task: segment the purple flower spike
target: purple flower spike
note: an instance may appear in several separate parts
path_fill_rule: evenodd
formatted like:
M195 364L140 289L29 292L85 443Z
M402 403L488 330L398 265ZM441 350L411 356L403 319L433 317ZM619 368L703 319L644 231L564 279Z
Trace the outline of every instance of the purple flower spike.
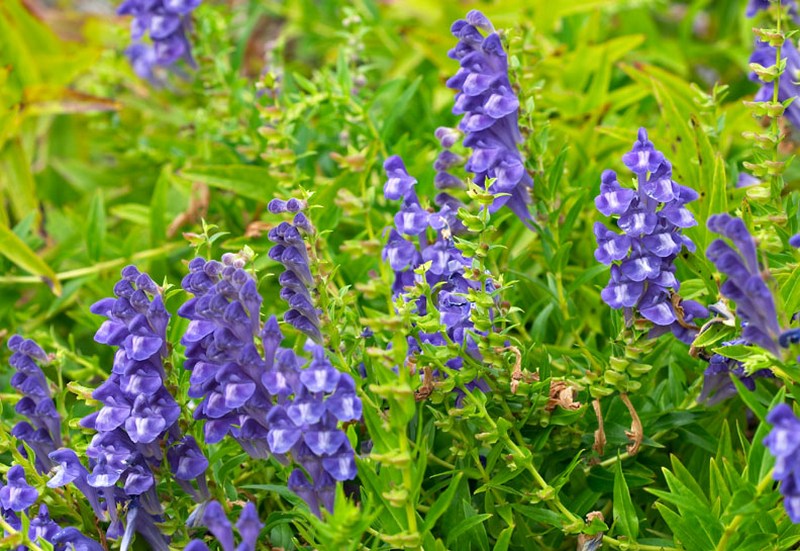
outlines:
M9 470L7 474L7 484L0 489L0 504L2 508L16 512L21 512L26 510L34 504L38 498L38 492L31 486L27 483L23 467L19 465L14 465Z
M12 432L14 436L23 441L34 451L36 469L41 473L47 472L53 466L48 455L61 445L61 418L51 397L49 382L37 362L43 363L49 361L47 354L35 341L15 335L8 340L8 346L13 352L8 363L16 370L11 380L11 385L23 396L14 408L17 413L26 417L30 423L20 422Z
M780 481L780 490L784 497L784 505L791 520L795 523L800 523L800 421L787 404L779 404L767 415L767 422L773 425L773 429L765 439L764 444L775 458L774 479Z
M422 211L413 185L404 190L402 207L395 218L396 227L389 230L387 243L381 255L395 273L393 297L404 296L420 277L415 271L424 263L430 263L424 277L431 288L438 289L433 306L438 310L442 324L453 342L464 344L468 353L478 361L482 360L473 339L468 338L469 332L477 332L471 320L471 314L475 306L467 297L470 290L477 290L481 284L465 277L466 271L472 268L472 261L464 256L455 245L453 235L465 230L463 224L455 217L461 205L457 200L445 194L441 194L435 199L440 211L431 213ZM344 376L334 395L328 402L330 412L341 420L343 416L360 417L360 402L351 401L350 382ZM385 163L388 179L416 181L408 175L402 162L398 157L392 157ZM421 341L441 347L445 344L442 336L438 333L420 334ZM418 300L417 307L419 315L426 315L428 305L425 300ZM409 356L419 353L419 345L415 340L409 348ZM394 187L386 183L387 200L399 195L393 192ZM436 237L433 241L429 240L429 229L435 232ZM446 138L447 134L441 127L436 134ZM424 215L417 221L414 213L420 213ZM311 378L311 369L303 376ZM412 239L403 238L403 232ZM486 285L492 286L491 279Z
M137 75L155 83L159 82L154 69L161 67L169 68L181 59L191 66L195 65L187 36L191 26L191 12L200 4L202 0L125 0L116 11L120 15L132 15L131 33L134 43L125 51ZM147 34L152 42L146 43L140 41Z
M282 287L281 297L287 302L289 309L284 316L285 321L315 341L322 342L321 323L319 317L320 311L314 306L311 291L315 283L311 270L303 234L313 234L311 223L301 211L306 206L303 201L293 198L286 202L286 212L298 212L293 223L284 222L271 230L268 237L275 245L270 251L269 257L284 265L286 271L281 275L279 281Z
M93 398L103 403L101 409L83 420L80 425L97 431L86 451L92 470L89 474L70 450L59 450L49 456L59 464L49 486L60 486L71 482L86 495L99 518L110 520L107 536L112 539L122 538L121 549L127 549L136 533L144 538L152 549L168 549L168 540L157 527L163 513L156 490L155 474L164 462L163 449L168 449L170 465L175 470L178 481L197 500L208 498L202 467L205 460L193 440L184 438L178 425L180 407L164 385L165 378L164 363L168 351L166 335L169 317L161 296L161 290L150 277L132 265L122 269L122 278L114 287L115 297L102 300L92 305L91 312L107 318L95 335L96 342L117 347L110 378L93 392ZM178 475L195 474L200 493ZM201 288L206 282L196 279L192 283ZM123 519L117 516L117 510L127 511Z
M690 344L697 335L698 329L691 321L709 315L705 308L693 301L681 301L678 308L673 302L674 292L679 290L679 283L675 277L674 261L683 248L694 250L694 244L682 234L682 229L696 224L695 219L684 205L698 196L694 191L673 181L671 165L649 140L646 130L642 127L631 151L622 156L623 162L637 177L637 189L622 188L614 171L606 170L601 176L600 193L595 200L596 208L605 216L618 216L617 224L622 233L607 228L604 224L596 222L594 230L598 246L594 254L598 261L611 266L611 277L608 285L601 293L602 299L612 308L623 309L627 320L632 320L635 311L654 325L648 335L652 339L670 330L681 341Z
M756 344L779 356L778 338L781 332L778 322L776 308L772 294L762 277L757 258L755 241L749 233L742 220L725 214L711 216L708 221L708 229L729 239L736 248L731 247L724 239L718 239L711 243L706 252L707 256L727 278L720 289L721 294L737 304L737 314L742 320L742 336L746 342Z
M795 248L800 248L800 233L793 235L789 240L789 245Z
M465 166L466 170L474 174L473 182L482 186L487 179L494 179L488 190L497 196L490 209L492 213L507 205L527 226L532 220L528 208L533 181L525 168L518 146L522 141L518 123L519 101L509 81L507 55L503 48L500 38L488 18L476 9L467 13L466 20L457 20L450 29L459 42L447 55L460 62L460 70L446 82L448 87L457 91L453 113L463 116L457 128L465 133L463 145L473 151ZM436 182L440 188L457 187L461 180L448 173L449 169L457 164L456 157L439 157ZM438 128L436 135L443 147L449 149L458 140L458 133L450 129Z

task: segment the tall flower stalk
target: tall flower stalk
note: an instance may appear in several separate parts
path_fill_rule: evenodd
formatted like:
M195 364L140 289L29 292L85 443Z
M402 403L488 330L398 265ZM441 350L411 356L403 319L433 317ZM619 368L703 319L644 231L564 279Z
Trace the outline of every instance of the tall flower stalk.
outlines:
M164 511L156 491L157 474L164 461L164 448L168 449L167 458L174 476L197 501L209 498L204 473L209 464L192 437L184 436L178 425L180 407L165 386L164 362L168 351L166 336L169 314L165 308L160 290L150 277L133 266L122 269L122 278L114 287L114 297L101 300L92 306L92 312L107 318L95 334L95 341L117 348L110 377L91 394L103 407L84 418L80 425L97 432L86 451L91 469L88 475L74 454L67 451L50 455L59 465L53 486L74 482L98 512L98 502L102 499L103 518L111 521L106 535L111 539L121 538L121 549L129 548L136 533L140 534L154 550L168 550L168 539L158 527Z
M688 344L693 341L699 329L692 321L708 316L707 310L697 302L683 299L677 294L681 285L675 275L675 260L684 247L693 252L696 247L682 231L698 223L685 205L698 197L696 191L672 181L672 166L649 140L645 129L641 128L632 150L623 156L623 163L636 175L636 189L621 186L614 170L606 170L602 176L599 195L595 199L596 208L606 216L615 216L618 227L623 233L608 229L602 222L595 222L594 231L598 244L595 254L596 260L611 266L611 279L601 294L603 300L614 309L623 309L627 326L631 325L637 316L641 316L652 324L648 336L656 337L670 330L678 339Z
M505 205L528 225L532 220L529 210L533 180L526 170L519 146L522 141L518 123L519 101L509 81L507 56L500 37L487 17L476 9L467 14L466 19L454 22L450 31L459 41L447 55L460 63L460 70L446 82L449 88L456 90L454 114L462 116L457 131L444 127L437 129L436 134L443 148L435 163L437 173L435 184L440 190L464 186L463 181L450 173L451 169L464 163L464 159L451 150L463 132L463 145L472 151L465 165L466 171L472 174L474 183L481 187L490 180L489 191L496 197L488 209L493 213ZM441 199L437 203L441 205L445 202Z
M780 160L780 145L784 138L781 122L784 116L796 129L800 129L800 105L794 100L800 92L800 88L796 83L800 68L800 54L783 26L783 6L772 11L775 15L775 27L755 28L756 39L755 48L750 60L751 73L750 78L761 85L752 102L746 103L752 108L754 115L768 118L770 130L762 132L748 132L743 135L752 141L762 152L757 153L755 162L745 162L744 166L757 178L770 179L770 198L780 198L783 187L783 174L786 168L786 163ZM763 6L764 1L751 3L747 15L754 14L759 10L753 8ZM789 12L796 20L797 12L795 2L783 2L789 6Z

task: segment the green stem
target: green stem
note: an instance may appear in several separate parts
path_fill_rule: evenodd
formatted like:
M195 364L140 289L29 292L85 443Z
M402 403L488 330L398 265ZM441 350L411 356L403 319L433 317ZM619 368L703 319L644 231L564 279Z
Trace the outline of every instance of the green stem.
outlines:
M780 131L780 116L774 116L771 125L775 143L773 153L774 171L779 161ZM779 103L779 83L782 72L780 69L782 44L776 45L776 67L778 71L777 75L773 83L773 103ZM772 176L772 183L771 196L777 200L780 207L780 197L782 189L782 177L778 172ZM776 25L777 34L781 34L781 20L782 6L779 1L777 12Z
M675 550L680 548L660 546L639 544L633 544L629 542L625 542L624 544L632 549L636 549L638 551L666 551ZM622 547L623 543L613 538L609 536L603 536L603 542L614 548L618 548Z
M411 468L410 462L403 470L403 484L408 495L405 502L405 506L409 529L410 534L414 534L418 532L415 507L412 501L413 487ZM410 452L408 439L404 434L399 439L399 445L401 456L410 456Z
M183 247L184 245L175 243L171 243L158 248L143 251L134 254L129 257L125 257L98 263L91 266L67 271L56 274L57 281L63 281L100 273L116 268L123 265L127 262L144 260L164 255ZM0 284L9 284L42 283L40 276L0 276Z
M19 533L22 537L22 543L27 547L29 551L43 551L41 547L31 541L27 534L25 534L16 530L4 519L0 516L0 525L7 534L15 534Z

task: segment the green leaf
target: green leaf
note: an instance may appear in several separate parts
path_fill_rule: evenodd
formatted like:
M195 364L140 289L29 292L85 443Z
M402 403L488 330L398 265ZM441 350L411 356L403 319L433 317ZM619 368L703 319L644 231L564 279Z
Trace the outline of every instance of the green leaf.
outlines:
M510 542L514 529L513 525L504 529L500 534L496 541L493 551L507 551L509 547Z
M699 550L707 550L714 549L714 544L705 533L696 529L696 521L686 520L662 503L657 503L654 505L677 539L686 549Z
M28 156L19 138L11 140L3 150L0 156L0 187L3 188L17 220L24 218L34 212L36 225L38 225L40 217L38 209L38 203L35 181L30 166Z
M615 471L613 495L613 511L614 525L617 531L622 534L635 541L638 536L638 529L639 527L637 514L631 499L630 492L623 473L620 460L615 463Z
M153 191L150 203L150 236L151 246L155 248L166 240L167 227L166 222L167 199L170 183L171 166L165 165L162 169Z
M13 263L23 269L33 274L41 277L43 282L47 284L55 295L60 296L62 289L61 284L58 280L54 271L33 251L15 234L6 226L0 224L0 253L7 258Z
M181 177L189 180L202 183L215 188L230 191L238 195L266 203L272 199L276 186L276 182L269 169L262 167L247 165L201 165L187 168L179 173Z
M424 534L432 529L440 516L449 508L457 489L463 473L460 472L455 474L450 481L447 490L440 494L436 500L428 511L425 516L423 525L420 532Z
M96 261L101 258L106 236L106 225L105 208L102 190L98 189L92 198L87 216L85 239L88 255L91 260Z
M485 513L481 514L476 514L466 517L449 531L447 535L447 544L449 548L453 542L458 539L458 537L477 527L482 525L487 520L493 516L492 514Z

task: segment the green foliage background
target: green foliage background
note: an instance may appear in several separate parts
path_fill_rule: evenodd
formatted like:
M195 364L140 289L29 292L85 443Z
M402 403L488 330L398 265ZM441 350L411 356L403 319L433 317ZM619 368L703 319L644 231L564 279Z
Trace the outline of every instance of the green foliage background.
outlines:
M798 171L790 165L783 197L768 203L733 187L744 161L754 161L754 148L741 134L761 127L744 103L757 89L747 78L753 22L744 18L745 1L505 0L501 2L206 0L195 13L193 43L198 68L158 89L134 77L122 52L129 40L127 19L78 11L69 1L50 8L40 3L5 0L0 9L0 327L35 338L58 358L46 374L59 385L58 407L72 420L93 409L83 398L108 372L113 353L91 340L99 322L88 306L110 293L121 267L132 262L162 281L177 287L195 248L211 258L247 246L253 249L266 316L284 311L265 228L278 222L264 207L272 197L307 196L320 237L317 243L329 336L339 352L338 367L355 373L366 362L368 377L360 382L367 426L351 427L351 438L375 441L373 452L359 459L358 507L339 502L335 519L320 523L298 509L279 467L249 461L232 442L209 447L216 498L230 501L257 498L267 540L276 547L293 548L574 549L578 535L604 532L607 549L793 549L800 540L800 527L790 524L768 477L772 462L761 443L769 428L763 421L769 405L797 393L792 383L759 382L758 389L710 408L696 402L706 365L670 336L653 343L633 361L653 368L641 376L631 375L630 397L641 418L646 439L638 456L625 453L630 415L616 392L602 400L608 446L600 458L591 449L597 422L590 403L613 354L620 355L622 318L599 299L609 271L594 260L592 224L602 218L592 205L604 168L626 173L620 159L643 125L674 166L675 180L701 193L691 207L701 224L688 232L699 252L678 262L683 296L708 304L718 301L719 277L702 253L711 240L704 223L711 213L738 211L756 232L788 314L800 310L798 255L782 245L798 230ZM434 128L454 125L453 94L443 83L458 67L445 54L454 43L448 25L476 7L504 31L521 112L527 168L534 176L535 233L502 210L480 237L492 245L485 266L506 283L501 299L511 305L502 330L522 351L522 368L541 377L509 393L510 357L493 358L492 393L457 421L446 414L453 400L444 389L420 405L401 391L419 387L416 377L391 375L380 354L401 326L389 301L390 270L380 262L380 250L396 206L383 200L383 159L398 153L419 181L419 196L433 199ZM190 535L181 523L193 503L166 482L160 491L174 494L166 527L178 547ZM578 387L579 410L544 411L551 380L566 380ZM0 370L4 419L11 423L14 401L7 368ZM171 381L179 390L189 385L176 348ZM54 511L94 534L77 510L63 504ZM414 477L403 500L392 494L407 471ZM186 295L169 291L167 305L173 314ZM170 330L176 344L186 323L175 315ZM80 449L89 439L72 425L72 443ZM605 523L582 524L594 509L604 512ZM393 450L406 450L413 464L385 457ZM367 324L377 333L369 343L359 336ZM12 450L11 437L3 431L0 450ZM794 144L789 140L781 154L790 158ZM517 451L503 443L513 434Z

